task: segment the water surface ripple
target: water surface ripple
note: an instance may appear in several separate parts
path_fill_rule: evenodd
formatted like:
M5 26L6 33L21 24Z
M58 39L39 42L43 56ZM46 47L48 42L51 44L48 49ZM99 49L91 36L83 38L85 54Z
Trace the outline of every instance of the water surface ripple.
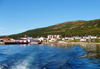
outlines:
M50 45L0 45L0 69L86 69L84 68L89 69L100 69L100 45L95 45L91 44L85 45L75 45L59 44L61 45L56 44L52 44Z

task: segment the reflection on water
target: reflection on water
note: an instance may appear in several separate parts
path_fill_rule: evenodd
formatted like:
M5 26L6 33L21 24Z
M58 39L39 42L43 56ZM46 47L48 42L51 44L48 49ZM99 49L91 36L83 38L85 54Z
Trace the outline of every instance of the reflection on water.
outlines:
M100 45L90 44L78 44L80 45L72 44L60 44L52 43L51 45L51 43L47 45L28 45L24 44L20 45L0 45L0 69L86 69L84 68L89 69L100 69Z
M60 47L64 49L68 49L66 48L70 49L69 48L77 45L82 48L83 48L84 53L85 52L87 52L79 57L77 57L85 61L84 64L89 63L87 64L91 66L88 66L93 69L96 69L94 68L99 69L100 69L99 65L100 67L100 45L98 44L86 44L82 43L84 44L54 44L55 47ZM90 60L87 60L88 58ZM80 64L81 68L83 67L81 66ZM84 60L85 58L86 60ZM77 69L79 69L78 67ZM50 47L50 44L49 45ZM77 62L77 61L76 60L76 62ZM89 61L89 62L88 63L88 61ZM77 65L78 65L78 64L77 63ZM96 66L96 67L95 68L95 66Z

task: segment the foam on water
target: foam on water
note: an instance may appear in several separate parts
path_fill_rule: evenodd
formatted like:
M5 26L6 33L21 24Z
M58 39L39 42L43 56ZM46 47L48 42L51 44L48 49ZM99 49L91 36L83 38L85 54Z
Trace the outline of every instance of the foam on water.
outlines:
M38 53L33 52L35 53L33 53L25 58L24 60L18 61L18 62L14 64L15 65L10 68L12 69L30 69L30 66L31 62L35 62L35 58L37 54ZM36 67L34 68L36 69ZM32 68L33 68L33 67L32 66Z
M8 68L8 65L6 64L0 64L0 69L4 69Z
M11 68L12 69L28 69L27 66L28 66L28 62L24 60L24 61L16 64L16 65Z
M68 47L65 49L58 47L44 46L46 45L41 46L37 45L27 46L27 45L23 47L23 46L16 45L12 46L10 44L8 49L8 47L4 47L6 48L5 50L3 49L6 52L2 54L2 48L0 48L1 53L0 54L0 69L86 69L84 68L89 69L98 69L96 68L100 69L100 65L99 60L98 58L100 58L99 54L100 52L96 52L96 50L99 51L100 51L100 50L98 50L100 46L96 47L98 49L94 50L92 47L91 49L93 49L93 53L91 52L92 50L90 51L90 48L88 52L86 49L86 51L82 48L84 47L76 46ZM10 54L4 54L7 53L8 52L7 50L9 49ZM91 54L96 54L94 55L91 57L91 56L88 55ZM97 58L95 58L97 56L99 57ZM86 55L88 56L83 56ZM97 61L94 61L95 60Z

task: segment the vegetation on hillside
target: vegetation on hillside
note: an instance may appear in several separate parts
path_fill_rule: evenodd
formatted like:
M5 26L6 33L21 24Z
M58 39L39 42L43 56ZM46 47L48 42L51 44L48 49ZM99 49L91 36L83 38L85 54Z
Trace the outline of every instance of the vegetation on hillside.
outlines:
M25 35L33 37L38 37L42 36L47 37L47 35L59 34L63 36L63 37L68 36L80 36L95 35L100 36L100 19L96 19L98 20L85 21L81 20L77 21L71 21L57 24L52 26L41 28L34 29L23 32L18 34L11 35L8 37L13 38L19 38L24 36Z

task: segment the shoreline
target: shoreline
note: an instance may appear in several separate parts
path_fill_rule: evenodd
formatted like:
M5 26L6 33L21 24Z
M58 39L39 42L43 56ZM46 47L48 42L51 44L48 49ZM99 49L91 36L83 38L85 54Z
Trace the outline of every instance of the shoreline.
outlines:
M100 44L100 43L96 43L92 42L88 43L89 42L70 42L58 41L58 43L62 43L69 44Z
M98 44L99 46L100 43L91 43L79 42L67 42L59 41L61 42L57 41L59 42L50 42L40 43L43 44ZM0 45L5 45L5 43L0 43Z
M100 43L90 43L78 42L47 42L45 43L41 43L44 44L100 44Z

